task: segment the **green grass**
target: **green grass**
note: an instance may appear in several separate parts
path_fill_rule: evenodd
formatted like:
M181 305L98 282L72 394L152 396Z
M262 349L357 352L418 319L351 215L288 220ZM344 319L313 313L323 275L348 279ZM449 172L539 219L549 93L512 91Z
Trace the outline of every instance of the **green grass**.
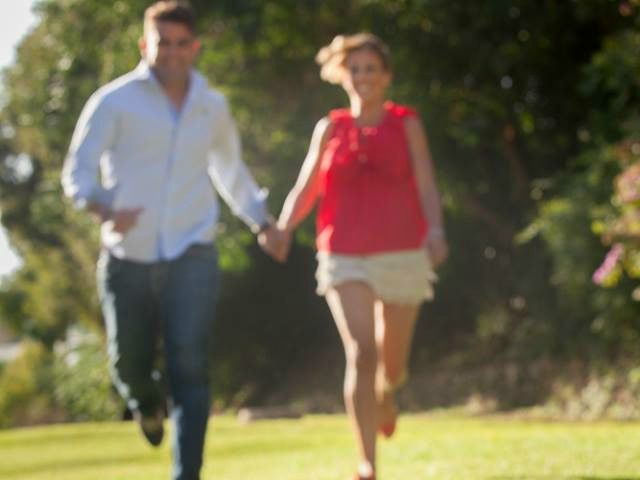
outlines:
M463 480L640 480L640 423L551 423L485 418L468 418L433 414L402 417L397 436L392 441L381 441L379 449L379 477L384 480L458 479ZM203 480L346 480L353 471L354 449L345 416L309 416L299 420L262 421L242 426L232 417L213 417L208 435ZM170 452L166 441L160 449L153 450L140 439L133 423L102 423L66 425L0 431L0 480L155 480L168 478Z

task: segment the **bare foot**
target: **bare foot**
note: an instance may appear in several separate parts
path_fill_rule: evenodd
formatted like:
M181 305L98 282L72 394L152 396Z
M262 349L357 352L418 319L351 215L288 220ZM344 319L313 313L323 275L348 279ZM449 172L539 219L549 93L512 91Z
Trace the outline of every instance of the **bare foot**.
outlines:
M391 437L395 431L397 421L398 413L393 392L385 392L381 401L378 405L378 431L387 438Z

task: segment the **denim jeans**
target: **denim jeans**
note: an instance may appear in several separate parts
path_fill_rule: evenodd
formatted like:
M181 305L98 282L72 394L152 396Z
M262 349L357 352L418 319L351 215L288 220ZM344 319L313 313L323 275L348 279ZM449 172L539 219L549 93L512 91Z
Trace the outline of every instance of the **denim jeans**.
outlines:
M107 344L111 372L115 385L130 409L150 413L165 406L164 391L167 387L170 400L170 415L172 422L173 480L198 480L200 471L210 404L210 371L209 366L210 334L213 321L218 280L217 253L214 245L193 245L176 260L142 263L119 259L106 252L101 253L97 272L98 286L107 335ZM162 377L159 372L166 373L166 388Z

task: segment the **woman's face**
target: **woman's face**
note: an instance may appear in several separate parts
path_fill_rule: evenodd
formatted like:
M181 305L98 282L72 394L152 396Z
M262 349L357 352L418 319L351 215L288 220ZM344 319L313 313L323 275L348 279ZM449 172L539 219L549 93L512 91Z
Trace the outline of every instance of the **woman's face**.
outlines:
M391 81L391 73L385 68L382 60L376 52L368 48L364 48L353 51L348 54L345 64L345 70L342 82L342 85L349 95L356 95L364 102L376 101L384 100L385 91Z

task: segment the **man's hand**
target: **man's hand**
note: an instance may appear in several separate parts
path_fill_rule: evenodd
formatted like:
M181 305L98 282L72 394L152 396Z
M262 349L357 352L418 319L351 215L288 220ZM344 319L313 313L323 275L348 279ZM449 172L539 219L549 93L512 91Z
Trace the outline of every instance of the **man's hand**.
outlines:
M89 212L93 214L100 223L105 223L110 222L112 231L119 233L123 235L136 225L139 216L144 209L139 207L135 208L115 210L112 210L102 205L95 203L91 203L88 207Z
M270 225L270 226L258 234L258 242L263 251L269 255L275 260L281 263L285 262L289 252L292 237L290 233L286 231L278 229L275 225Z
M116 210L111 212L110 218L105 221L112 223L111 230L124 235L136 225L138 220L139 215L143 212L143 208L137 207L139 208L124 209Z

